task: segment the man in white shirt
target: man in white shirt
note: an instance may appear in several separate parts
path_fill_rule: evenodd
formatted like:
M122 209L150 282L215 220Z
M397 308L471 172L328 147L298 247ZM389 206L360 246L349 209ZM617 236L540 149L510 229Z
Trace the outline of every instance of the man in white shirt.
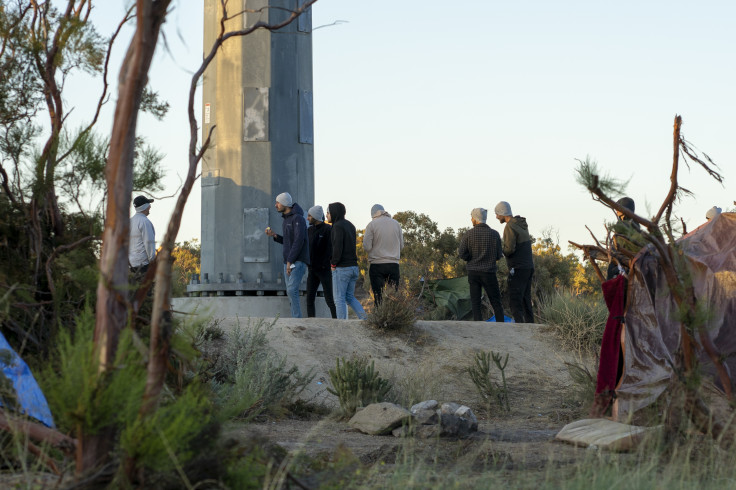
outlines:
M131 218L130 223L129 261L130 271L134 275L136 282L140 283L150 264L154 259L156 254L155 241L155 231L151 222L148 218L150 211L151 203L155 200L146 198L145 196L140 195L135 198L133 202L136 212Z

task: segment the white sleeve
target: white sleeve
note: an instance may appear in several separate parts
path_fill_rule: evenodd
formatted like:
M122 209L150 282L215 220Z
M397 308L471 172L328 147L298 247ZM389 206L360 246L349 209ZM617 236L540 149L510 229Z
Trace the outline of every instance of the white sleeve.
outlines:
M143 226L142 235L144 245L146 253L148 257L149 263L153 261L155 257L156 253L155 240L155 232L152 224L150 220L146 219Z

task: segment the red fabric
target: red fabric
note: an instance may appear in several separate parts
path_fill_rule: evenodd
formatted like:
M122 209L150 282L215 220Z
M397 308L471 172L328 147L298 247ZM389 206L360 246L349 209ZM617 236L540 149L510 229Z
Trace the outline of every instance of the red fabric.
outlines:
M594 404L591 410L591 416L601 417L613 399L614 390L617 382L618 366L620 351L620 339L623 322L625 292L626 286L626 279L623 275L619 275L601 284L603 293L609 313L602 340Z

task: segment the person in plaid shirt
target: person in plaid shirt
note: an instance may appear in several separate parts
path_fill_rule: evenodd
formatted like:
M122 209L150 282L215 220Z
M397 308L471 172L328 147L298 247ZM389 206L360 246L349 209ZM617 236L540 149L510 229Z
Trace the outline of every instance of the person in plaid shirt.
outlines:
M458 251L460 258L467 262L466 267L470 289L471 303L474 321L483 321L481 302L482 290L484 290L490 301L495 315L496 322L504 322L504 314L499 286L496 274L497 268L496 262L502 258L502 243L499 233L491 228L486 224L487 210L483 208L474 208L471 213L471 221L474 227L467 231L462 238Z

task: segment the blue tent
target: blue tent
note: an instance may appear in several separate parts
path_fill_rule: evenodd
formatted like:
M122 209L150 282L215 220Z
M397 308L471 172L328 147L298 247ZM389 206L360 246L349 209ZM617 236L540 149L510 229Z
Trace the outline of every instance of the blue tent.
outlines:
M12 382L22 413L34 418L51 428L55 428L52 416L45 397L27 365L11 347L1 332L0 335L0 366L5 377Z

